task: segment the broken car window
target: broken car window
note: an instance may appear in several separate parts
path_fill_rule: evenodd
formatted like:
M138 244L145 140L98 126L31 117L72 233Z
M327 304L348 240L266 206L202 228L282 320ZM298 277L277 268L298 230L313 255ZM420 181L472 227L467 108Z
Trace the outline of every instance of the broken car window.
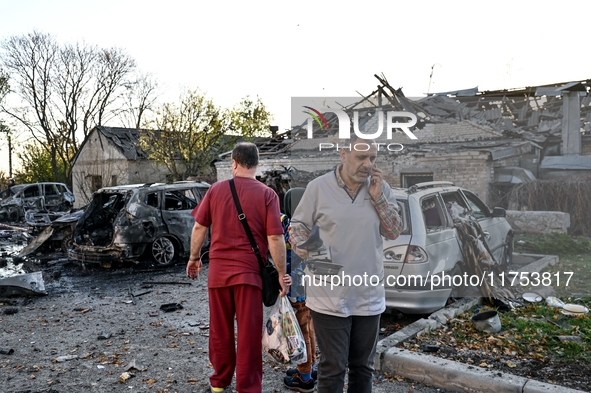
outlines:
M455 222L462 219L469 214L469 210L465 202L461 196L458 192L454 192L450 193L442 194L442 195L446 208L454 223Z
M48 196L59 195L59 194L54 184L45 184L44 187L44 192L45 196Z
M23 191L24 198L35 197L36 197L40 196L39 191L39 187L36 185L28 187Z
M158 208L158 193L156 192L148 194L147 194L144 201L146 205Z
M488 216L488 209L480 199L474 195L468 192L464 192L464 193L473 212L476 219L484 218Z
M197 203L191 190L182 190L176 191L170 191L165 193L165 210L187 210L196 208ZM191 196L184 195L186 194L191 195Z
M446 222L445 218L442 211L439 203L437 203L437 197L435 196L425 197L421 202L421 206L424 218L426 229L429 231L437 230L443 227Z

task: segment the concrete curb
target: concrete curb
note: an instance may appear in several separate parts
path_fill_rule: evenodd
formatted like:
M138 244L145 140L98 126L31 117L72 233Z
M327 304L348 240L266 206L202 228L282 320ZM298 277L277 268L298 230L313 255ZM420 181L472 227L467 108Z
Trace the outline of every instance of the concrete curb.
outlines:
M424 384L430 384L442 388L458 392L487 393L583 393L582 391L536 381L506 373L498 372L448 360L433 356L418 353L399 348L391 348L383 354L381 361L382 370L406 377Z
M421 319L378 342L376 350L375 369L395 374L426 384L458 392L485 393L585 393L579 390L541 382L518 376L482 368L433 356L398 348L398 344L416 337L429 330L434 329L446 324L448 320L479 304L481 298L466 298L430 315L428 319ZM530 258L534 261L515 270L522 272L538 272L549 265L555 265L558 261L558 256L548 255L520 254L523 259Z
M559 262L559 257L554 255L549 255L527 254L520 254L523 256L535 258L536 257L540 257L539 259L517 269L515 271L524 272L538 272L545 268L549 265L554 265Z

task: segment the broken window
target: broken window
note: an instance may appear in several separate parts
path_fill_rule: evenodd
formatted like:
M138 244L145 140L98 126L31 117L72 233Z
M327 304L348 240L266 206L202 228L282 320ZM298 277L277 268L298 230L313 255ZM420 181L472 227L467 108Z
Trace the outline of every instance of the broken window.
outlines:
M401 235L410 235L410 221L408 209L408 202L404 200L397 200L399 209L399 213L402 223L403 227L401 231L400 232Z
M427 230L431 231L440 229L445 226L446 222L440 203L439 203L436 194L425 198L421 200L421 207L423 214L425 225Z
M47 196L54 196L59 195L59 194L54 184L45 184L44 187L44 195Z
M476 219L479 219L487 217L490 214L488 209L480 199L473 194L468 192L464 192L464 194Z
M146 205L158 208L158 193L156 192L148 194L147 194L144 201Z
M460 220L464 218L469 214L469 210L464 200L458 192L452 192L450 193L442 194L446 209L454 222Z
M39 189L40 188L36 185L28 187L23 191L24 198L36 197L40 196Z
M197 204L195 197L191 189L187 190L171 191L165 193L165 210L191 210L195 208Z

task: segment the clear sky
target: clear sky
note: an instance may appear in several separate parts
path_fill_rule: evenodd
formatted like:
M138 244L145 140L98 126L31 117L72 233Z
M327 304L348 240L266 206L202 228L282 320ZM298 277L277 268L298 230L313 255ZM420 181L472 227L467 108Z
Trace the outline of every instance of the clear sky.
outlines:
M81 0L2 0L0 4L0 40L38 30L56 35L59 41L83 41L105 47L117 46L127 50L142 71L152 73L166 90L160 100L174 101L184 88L201 89L219 106L231 106L247 95L260 96L275 117L274 123L282 130L290 127L290 100L292 96L355 96L355 91L370 93L379 84L373 75L383 73L393 87L402 87L406 96L421 96L428 91L431 68L435 63L431 92L476 87L484 90L527 86L590 78L588 46L589 29L584 17L591 9L589 1L534 2L530 1L301 1L293 2L225 1ZM0 169L7 170L6 144L0 144Z

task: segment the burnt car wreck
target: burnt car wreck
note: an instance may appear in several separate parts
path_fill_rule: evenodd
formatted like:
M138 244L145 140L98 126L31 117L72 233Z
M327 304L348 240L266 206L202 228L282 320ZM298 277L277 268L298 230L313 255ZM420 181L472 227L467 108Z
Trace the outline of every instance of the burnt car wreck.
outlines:
M150 184L109 187L98 190L74 228L72 248L67 252L70 258L86 263L95 263L108 268L115 262L129 262L138 263L142 256L150 257L157 265L163 266L172 265L181 258L189 255L191 234L195 222L191 213L210 187L207 182L178 182L171 184ZM209 235L202 252L207 252L209 241Z
M27 214L32 212L45 213L49 214L69 211L73 205L75 199L73 194L64 183L53 183L47 182L45 183L40 183L17 185L0 193L0 222L16 222L24 220Z

